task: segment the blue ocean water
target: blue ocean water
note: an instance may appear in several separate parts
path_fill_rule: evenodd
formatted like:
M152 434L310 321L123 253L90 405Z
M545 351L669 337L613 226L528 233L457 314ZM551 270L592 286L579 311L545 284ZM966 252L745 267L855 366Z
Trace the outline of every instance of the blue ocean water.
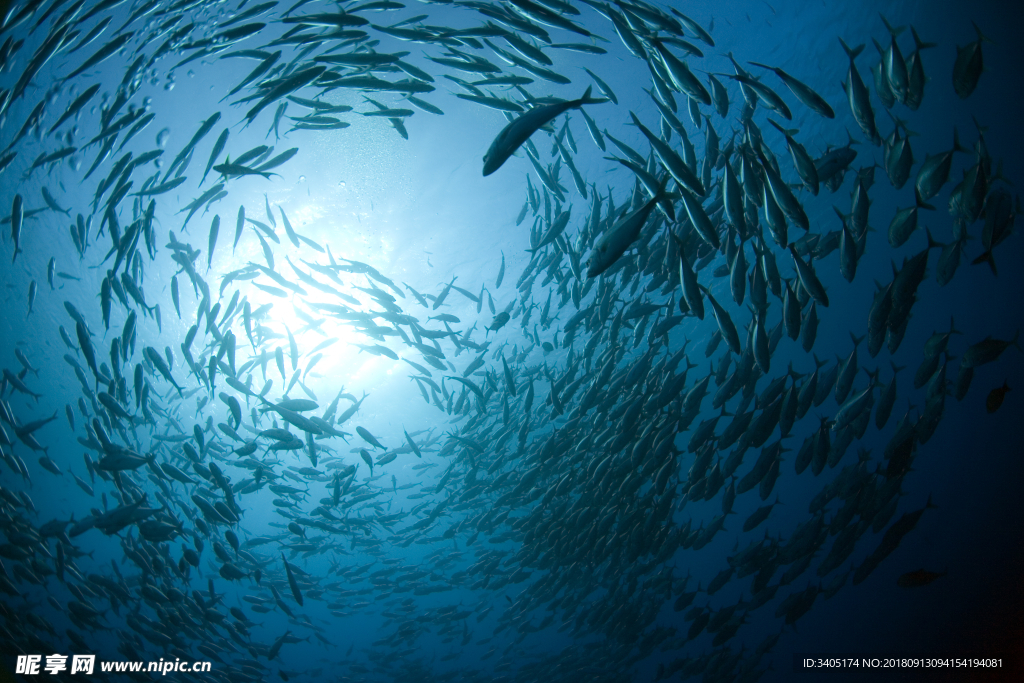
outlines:
M29 478L4 462L4 544L29 549L3 555L6 576L19 593L3 595L6 654L80 653L72 629L100 659L217 658L209 676L233 680L652 680L687 657L692 675L712 680L1005 680L1021 662L1021 509L1016 505L1022 447L1018 426L1024 357L1014 346L978 370L963 401L952 396L959 362L969 347L988 337L1010 341L1022 326L1021 242L1013 233L992 251L998 270L970 262L983 252L982 219L972 223L954 279L940 287L933 250L900 349L870 357L862 342L857 363L887 385L899 365L897 397L888 424L853 441L838 466L795 474L800 445L840 408L832 396L793 425L770 498L741 493L721 532L700 549L679 548L662 559L629 556L631 522L653 515L649 481L634 490L590 488L582 474L631 438L611 416L620 397L602 394L610 409L575 412L601 369L607 340L587 343L613 323L614 312L565 340L568 321L607 290L620 313L641 299L651 275L604 274L576 306L567 290L586 286L586 256L601 231L588 230L595 191L620 210L634 201L634 175L598 148L576 108L531 138L546 166L560 157L551 140L567 120L586 199L561 161L567 241L585 264L577 278L565 254L529 288L517 287L546 218L543 199L517 223L529 190L550 195L522 149L491 176L481 177L482 157L507 121L501 112L455 96L484 75L453 68L450 60L479 56L534 83L485 87L488 96L577 98L600 77L619 100L583 107L599 128L647 157L650 146L629 115L662 132L648 64L630 53L597 3L565 16L603 39L548 26L552 43L585 43L605 54L546 47L560 85L508 64L471 32L450 38L489 19L475 3L343 5L352 16L366 16L371 51L393 54L433 76L432 92L415 95L445 112L434 115L399 95L320 83L277 97L247 124L256 85L225 96L276 49L292 75L319 56L351 52L347 39L276 44L299 24L282 18L338 12L338 5L311 2L295 9L276 4L252 19L266 25L232 46L202 44L253 3L107 3L92 17L84 4L67 29L76 32L16 96L20 80L70 4L39 5L0 34L10 50L0 85L8 92L0 140L18 154L0 174L0 207L23 197L25 216L16 257L9 222L5 228L3 367L19 376L18 349L35 369L20 378L39 400L7 386L8 430L56 414L34 437L63 474L51 474L23 440L2 447L25 462ZM950 150L955 130L967 152L954 154L950 178L918 220L939 243L954 241L949 193L975 163L979 133L1014 198L1023 174L1019 121L1020 10L1014 3L858 3L849 7L763 2L674 7L711 32L714 48L686 33L705 56L686 58L695 76L735 73L728 56L777 66L809 85L835 109L834 120L815 115L772 73L762 78L793 110L786 126L815 159L855 138L857 155L838 192L795 190L815 234L841 229L858 170L884 161L860 129L843 88L850 64L838 39L866 47L856 61L883 138L894 129L869 71L891 39L879 13L894 27L905 58L914 50L909 26L934 47L919 52L928 79L920 109L891 108L909 131L915 162L907 185L896 191L881 166L874 170L867 242L852 284L840 275L839 250L812 263L829 295L812 352L830 368L866 332L875 288L928 244L923 228L897 249L885 239L894 213L914 204L914 179L925 158ZM927 390L912 387L929 336L950 330L946 402L936 432L917 448L891 521L933 502L899 546L860 584L852 576L884 537L869 528L839 568L821 577L816 571L837 536L830 532L802 572L765 605L748 611L752 579L733 577L712 596L702 590L752 541L783 542L811 518L810 501L863 453L873 474L903 415L921 416ZM212 387L182 360L181 344L204 311L203 294L172 255L174 240L200 251L192 266L223 314L236 290L240 301L215 333L201 320L191 353L208 364L232 330L238 381L271 400L312 399L320 416L338 395L337 415L366 400L313 450L257 451L263 481L235 449L271 425L275 412L216 377ZM195 484L180 484L144 464L122 487L182 525L171 541L146 542L134 523L112 536L93 528L69 539L21 537L51 520L80 520L118 506L116 483L90 476L83 456L99 461L93 418L116 443L186 471ZM221 114L196 146L180 186L155 197L152 235L140 237L122 268L160 312L114 298L107 332L99 294L111 265L109 228L99 235L110 193L132 182L115 211L122 235L150 203L131 194L162 181L200 126ZM622 332L618 370L686 349L687 392L728 354L724 342L710 359L703 353L717 327L710 309L703 321L684 316L661 341ZM795 653L869 656L925 654L1003 658L1004 671L880 672L795 672ZM86 318L99 365L134 310L138 330L123 365L129 423L86 395L104 390L73 346L81 345L65 301ZM722 513L722 492L704 502L685 498L691 432L713 416L714 379L697 417L675 437L670 518L657 528L696 531ZM700 585L692 605L743 615L734 636L715 646L711 632L688 638L693 615L672 605ZM297 152L268 178L209 170L261 145ZM984 72L969 98L957 97L951 79L958 49L978 40L972 21L984 32ZM237 524L208 523L191 496L227 499L207 473L212 461L226 474L242 517ZM104 113L119 94L130 95L115 116L145 109L113 138L120 146L133 122L154 118L85 177L103 147ZM727 117L701 104L724 147L744 142L739 84L721 75L730 99ZM718 255L697 276L743 330L752 318L748 299L736 306ZM813 356L784 336L756 393L791 367L804 381L815 368ZM846 586L789 624L775 612L787 597L848 575ZM593 528L557 507L580 502L623 515L596 546L581 543ZM771 127L762 101L751 116L788 183L799 183L783 137ZM441 338L447 369L438 369L411 339L423 329L445 332L444 322L476 348ZM554 433L567 441L525 498L506 497L537 464ZM322 114L351 124L340 130L288 130L307 123L312 99L349 110ZM67 81L139 9L124 48ZM675 92L678 114L700 163L707 155L705 131L690 120L685 95ZM548 392L569 371L587 380L558 413ZM181 398L142 351L171 349L171 374L185 391ZM432 42L409 42L379 29L405 21L433 32ZM72 120L48 134L66 108L93 83L101 89ZM458 380L478 353L485 364L468 377L487 393L482 408ZM669 289L651 289L646 301L677 305L681 295L675 263ZM781 503L757 530L742 532L743 519L777 496ZM216 425L232 421L221 392L241 402L239 442ZM412 375L428 378L465 405L462 418ZM943 574L924 587L901 588L897 578L919 569ZM792 258L766 235L782 276L796 283ZM415 323L361 316L391 301ZM222 181L226 195L203 206L185 222L189 204ZM79 251L68 228L80 213L88 224L89 247ZM525 438L517 449L527 383L537 392ZM636 416L640 426L677 416L678 402ZM82 577L53 575L59 543ZM214 541L248 577L224 579ZM108 576L131 595L119 603L89 576ZM164 153L122 175L118 161L152 150ZM183 435L202 455L198 471L177 442L152 437ZM149 415L136 403L135 364L148 383ZM651 254L668 243L664 224L642 235ZM1005 382L1011 389L996 412L986 410L986 397ZM782 301L768 294L767 328L782 321ZM72 54L71 47L108 17L113 19L93 41ZM43 155L74 146L74 155L30 170ZM398 110L407 138L370 102ZM298 575L302 606L294 598L281 556ZM73 600L102 612L95 622L74 614ZM176 591L164 602L143 594L143 584ZM201 541L199 567L175 566ZM485 331L507 305L513 318L503 329ZM292 496L269 489L270 477L306 493ZM277 412L276 424L306 440L303 429ZM517 396L504 383L502 357L514 369ZM244 300L257 315L250 336L241 317ZM239 206L250 220L232 249ZM758 457L751 447L735 475L738 482ZM761 658L751 653L775 633L779 642ZM249 556L236 554L223 534L230 528ZM651 376L642 395L653 397L666 378ZM384 454L355 432L357 424L381 441ZM843 504L833 499L822 520L832 523ZM326 290L305 284L296 270L314 274ZM268 653L286 631L300 639ZM377 74L392 81L414 78L402 70ZM75 358L87 382L83 388L65 355ZM406 434L422 448L422 459L405 447ZM283 221L310 241L290 241ZM336 30L321 19L306 34ZM503 400L510 402L512 432L503 419ZM47 207L43 187L67 215ZM209 159L224 129L224 153ZM23 490L35 508L13 504ZM90 497L70 473L94 486ZM629 323L654 325L659 313ZM791 222L790 242L804 236Z

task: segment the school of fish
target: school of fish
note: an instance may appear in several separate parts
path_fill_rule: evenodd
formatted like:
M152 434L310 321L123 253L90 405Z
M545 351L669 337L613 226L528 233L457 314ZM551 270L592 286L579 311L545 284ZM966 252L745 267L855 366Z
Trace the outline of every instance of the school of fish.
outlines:
M848 60L844 101L829 102L794 73L757 61L710 73L700 60L717 47L711 30L671 7L634 0L456 0L442 5L461 27L440 26L396 0L293 4L180 0L30 0L12 6L0 25L0 200L12 267L30 268L17 318L53 314L52 345L25 338L3 368L0 438L4 472L0 489L0 640L5 653L100 652L109 658L211 660L213 681L316 680L325 668L282 663L291 647L316 647L341 680L618 681L701 677L705 681L757 681L782 631L749 648L738 644L754 611L772 612L783 629L847 585L863 582L938 501L901 503L901 486L954 400L966 399L975 370L1020 344L979 331L935 330L912 373L917 407L900 412L912 379L883 355L898 353L925 279L950 287L964 258L993 271L1021 207L979 127L969 141L951 126L949 150L913 150L906 114L927 107L925 66L967 99L983 76L981 29L944 64L916 32L881 21L876 57L863 54L865 36L838 36ZM417 290L368 263L347 258L268 200L247 206L231 196L233 182L277 182L310 136L354 126L358 116L385 119L403 139L452 100L453 96L506 117L481 162L489 183L530 175L516 226L531 237L517 273L501 252L484 283L455 277ZM436 412L438 428L375 434L359 422L375 392L311 370L346 350L339 331L410 378L410 390ZM195 122L165 120L145 99L154 71L215 70L223 60L248 63L252 71ZM911 240L918 246L877 287L867 320L852 321L833 310L820 273L837 270L851 284L865 260L882 260ZM821 480L803 524L767 534L780 478ZM651 107L630 112L600 75L601 56L623 48ZM826 362L814 355L817 330L825 322L851 328L849 355ZM880 180L905 191L907 209L869 218L872 186ZM826 190L847 210L828 228L805 211L804 202ZM727 563L700 578L687 569L707 545L727 537ZM76 501L76 515L56 519L32 500L54 486ZM815 153L791 121L824 118L831 146ZM576 160L583 144L600 148L605 167L629 176L587 176ZM371 647L354 650L347 633L370 614L381 624ZM234 270L219 268L244 240L263 256ZM859 438L893 423L884 453L856 447ZM923 568L900 576L900 587L924 586L943 575ZM244 149L233 141L247 128L267 129L267 143ZM80 448L50 447L64 420ZM95 277L100 286L76 305L66 293ZM1014 399L1006 383L987 397L988 412ZM79 261L34 256L58 242ZM55 402L39 372L77 397ZM585 55L591 68L563 71L564 55ZM523 645L542 639L567 645L557 654ZM182 132L183 148L165 146L162 127ZM725 603L716 592L742 583L742 598ZM942 244L921 223L926 215L947 234ZM855 121L859 142L846 132L836 118ZM274 319L286 307L301 331ZM119 561L95 561L91 543Z

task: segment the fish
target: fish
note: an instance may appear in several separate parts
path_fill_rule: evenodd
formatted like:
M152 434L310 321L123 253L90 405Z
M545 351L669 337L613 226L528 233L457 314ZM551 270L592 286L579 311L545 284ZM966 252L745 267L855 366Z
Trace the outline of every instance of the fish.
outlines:
M920 569L902 574L897 580L897 585L902 588L915 588L925 586L946 575L946 572L932 572L924 569Z
M590 104L599 104L609 100L602 98L593 98L589 95L592 89L588 87L581 98L535 107L512 121L495 137L484 157L483 176L488 176L498 170L512 154L540 128L564 112Z
M700 102L706 105L712 105L711 95L703 85L690 70L687 65L672 54L661 40L653 40L652 43L675 88L684 93L692 100Z
M286 570L288 581L293 597L297 603L301 606L303 605L303 596L294 576L294 574L291 567L282 553L282 560Z
M90 57L86 60L76 69L63 78L65 82L94 67L108 59L127 44L135 35L133 31L127 31L122 33L106 44Z
M356 429L357 433L368 443L375 448L378 448L382 450L387 450L380 443L369 431L359 425Z
M880 14L883 23L892 37L888 48L879 50L882 56L881 72L887 85L895 100L901 103L906 103L908 91L908 72L906 63L900 50L896 39L903 27L895 28L890 25L884 16Z
M229 131L226 127L220 135L215 143L210 155L206 168L200 181L200 186L204 183L209 171L213 168L216 161L225 147L228 139Z
M840 42L849 59L849 67L847 79L843 84L855 119L862 131L874 145L880 144L881 139L876 129L873 109L870 102L870 95L856 68L854 61L863 49L863 44L851 49L840 37Z
M1001 187L992 192L986 200L985 221L981 237L985 251L971 262L973 264L988 263L993 273L997 273L993 252L994 247L1000 244L1012 231L1016 215L1020 213L1020 203L1018 199L1015 209L1008 193Z
M37 286L35 280L29 282L29 287L27 296L28 302L26 318L30 316L33 310L33 306L35 301L37 290Z
M936 195L948 180L954 153L969 151L960 145L956 129L954 126L952 148L947 152L927 157L920 167L915 183L915 194L919 203L924 203Z
M741 343L737 329L731 317L724 307L722 307L707 288L701 285L701 288L711 304L721 336L727 343L730 349L735 353L740 354L742 351Z
M795 265L800 283L804 290L808 292L815 302L825 307L829 306L829 300L824 288L817 276L811 264L803 261L797 253L794 246L790 244L789 249Z
M989 414L996 412L1002 404L1005 398L1006 393L1011 390L1008 384L1005 380L1003 385L990 391L986 399L986 409Z
M807 152L805 148L793 138L797 130L787 130L773 120L769 119L770 123L783 134L798 174L806 187L813 195L817 195L819 190L819 177L814 161Z
M146 358L150 361L161 375L178 391L179 395L184 391L174 380L167 364L161 355L152 347L146 347L144 350Z
M209 271L212 265L213 256L217 241L219 231L220 219L219 215L215 215L211 225L209 235L207 256L208 266L207 270Z
M634 114L630 112L633 123L647 138L659 160L675 181L698 197L704 197L706 190L703 185L693 172L675 152L642 124ZM688 209L697 204L686 203ZM702 225L706 227L710 221L702 221ZM684 200L688 195L683 195Z
M508 323L511 317L507 312L499 312L494 318L491 324L487 328L488 331L498 331Z
M11 221L11 234L14 245L14 250L12 258L12 264L16 262L17 256L21 251L20 245L24 216L23 200L20 194L16 193L12 202Z
M68 120L76 116L100 89L100 84L93 84L84 90L71 103L60 117L48 131L48 134L52 134Z
M834 111L828 103L815 91L780 68L770 66L756 62L750 62L751 64L774 72L803 104L825 118L834 119L835 115Z
M595 278L612 266L637 238L664 192L665 182L661 186L656 194L642 206L632 213L622 218L615 224L608 228L594 244L588 264L587 274L588 278Z
M774 111L780 116L788 120L792 120L792 113L785 101L773 90L769 88L756 79L744 72L734 74L716 73L715 76L719 76L737 81L751 91L770 109Z
M1002 340L992 337L988 337L968 347L961 358L961 368L973 368L996 361L1001 356L1003 352L1011 346L1015 346L1018 350L1022 350L1019 343L1019 329L1010 340Z
M984 68L983 64L982 45L986 41L991 42L981 31L977 24L972 21L977 37L976 41L963 47L957 46L957 52L952 73L952 80L955 93L962 99L966 99L974 92L980 79L981 74Z

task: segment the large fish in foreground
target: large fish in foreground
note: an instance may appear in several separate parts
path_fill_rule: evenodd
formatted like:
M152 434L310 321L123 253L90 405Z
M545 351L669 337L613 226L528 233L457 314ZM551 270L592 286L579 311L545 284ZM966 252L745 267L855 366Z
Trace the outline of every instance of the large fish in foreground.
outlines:
M483 176L488 176L498 170L511 155L539 129L558 116L568 110L578 108L586 104L596 104L607 102L607 98L590 98L592 87L588 87L581 98L535 107L511 122L497 135L484 157Z

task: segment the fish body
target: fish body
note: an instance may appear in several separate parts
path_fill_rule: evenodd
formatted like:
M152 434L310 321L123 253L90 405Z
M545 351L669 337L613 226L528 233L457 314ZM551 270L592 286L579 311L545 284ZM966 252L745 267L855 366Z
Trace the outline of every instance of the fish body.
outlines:
M825 118L831 119L835 118L835 113L829 104L816 92L801 81L793 77L782 69L755 62L750 62L756 66L773 71L789 88L798 99L809 108Z
M1003 385L992 390L988 395L986 399L986 409L989 414L996 412L1002 404L1005 398L1006 393L1011 390L1008 384L1005 380Z
M840 39L842 45L849 58L849 67L847 80L844 85L851 109L859 127L873 144L880 144L881 140L876 128L873 109L870 102L870 94L856 68L854 61L857 56L863 49L863 44L852 49Z
M658 193L637 210L622 218L604 232L595 243L592 250L587 272L588 278L596 277L612 266L633 243L639 235L648 218L660 199L664 188L664 183Z
M813 266L809 263L805 263L797 253L792 244L789 248L795 264L800 282L806 291L814 298L815 302L825 307L829 306L829 300L824 288L814 271Z
M547 105L537 106L511 121L495 138L484 157L483 175L488 176L498 170L512 154L540 128L564 112L589 104L605 103L606 99L590 97L591 88L588 87L581 98Z
M14 250L12 260L12 264L16 261L18 253L22 253L20 246L24 217L24 208L22 196L19 194L15 194L12 204L11 221L11 234L14 245Z
M990 337L972 345L966 350L961 359L961 368L973 368L993 362L1010 346L1015 346L1020 349L1019 340L1019 329L1010 340L1002 340Z
M967 152L968 150L961 146L956 128L954 126L953 139L953 146L949 151L927 157L922 163L915 181L915 191L918 203L922 204L938 194L944 184L948 181L951 169L953 156L955 152Z
M915 588L925 586L946 575L946 572L933 572L922 569L902 574L897 580L897 585L902 588Z
M961 99L965 99L971 95L976 88L982 72L984 68L983 64L982 43L988 40L977 25L972 22L977 35L977 40L964 47L957 47L957 53L952 74L954 90Z

